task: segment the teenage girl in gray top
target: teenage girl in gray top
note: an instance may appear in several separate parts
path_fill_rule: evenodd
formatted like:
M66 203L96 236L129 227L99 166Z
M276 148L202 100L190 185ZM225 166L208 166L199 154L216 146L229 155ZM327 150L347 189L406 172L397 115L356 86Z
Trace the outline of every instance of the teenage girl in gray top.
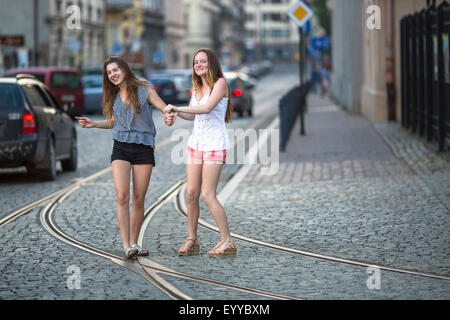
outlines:
M144 201L153 168L155 165L154 152L156 132L152 117L152 105L164 113L165 104L147 81L137 79L130 67L125 60L119 57L110 57L103 64L103 98L102 102L103 110L106 120L102 121L94 121L85 117L77 117L82 128L94 128L113 129L114 144L111 158L113 179L117 197L117 213L120 232L124 249L124 253L127 258L131 258L136 255L141 256L148 255L148 250L138 247L137 242L144 215ZM129 211L130 189L130 171L133 176L132 211L131 220ZM174 122L165 115L164 118L168 126Z

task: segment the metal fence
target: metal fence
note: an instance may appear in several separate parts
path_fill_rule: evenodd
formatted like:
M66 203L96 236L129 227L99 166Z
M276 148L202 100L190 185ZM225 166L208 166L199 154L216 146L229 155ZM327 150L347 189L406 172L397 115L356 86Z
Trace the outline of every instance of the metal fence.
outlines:
M300 122L300 135L305 135L305 122L304 124L306 105L306 99L309 91L310 85L311 84L308 82L304 84L293 88L279 100L279 106L280 132L280 151L284 152L292 130L298 117Z
M450 5L445 1L437 7L434 4L413 15L405 16L401 21L401 58L402 104L401 108L402 116L402 126L437 146L437 151L443 151L448 149L450 145L450 58L449 49L450 27Z

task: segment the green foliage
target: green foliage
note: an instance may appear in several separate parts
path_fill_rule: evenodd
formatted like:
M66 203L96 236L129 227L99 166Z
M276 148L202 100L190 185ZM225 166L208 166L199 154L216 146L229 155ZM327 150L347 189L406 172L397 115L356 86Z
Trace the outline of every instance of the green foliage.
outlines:
M310 0L311 5L311 9L313 10L315 15L317 16L319 23L323 28L326 31L327 35L331 35L331 25L330 12L326 5L327 1L328 0Z

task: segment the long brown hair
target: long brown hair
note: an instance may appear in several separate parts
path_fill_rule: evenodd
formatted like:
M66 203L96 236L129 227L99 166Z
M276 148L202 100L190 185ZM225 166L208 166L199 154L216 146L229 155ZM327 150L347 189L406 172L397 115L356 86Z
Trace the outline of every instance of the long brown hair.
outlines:
M140 113L140 105L138 97L138 87L142 85L151 86L146 80L139 80L135 75L131 68L125 60L118 56L111 56L106 59L103 65L103 88L102 107L104 116L108 121L112 121L114 115L113 108L114 101L119 90L119 87L115 85L109 80L106 69L108 64L117 63L118 67L124 72L125 76L124 81L126 81L127 87L127 93L128 101L132 103L134 114Z
M192 80L193 86L195 91L200 91L202 84L202 80L200 76L196 75L194 68L194 63L195 57L199 52L203 52L207 55L208 61L208 69L206 75L206 84L213 90L214 83L221 78L225 78L218 59L216 54L211 50L207 48L200 48L194 55L192 65L193 65ZM228 83L227 84L228 104L225 118L225 122L227 123L231 122L232 118L233 111L233 107L231 103L230 89Z

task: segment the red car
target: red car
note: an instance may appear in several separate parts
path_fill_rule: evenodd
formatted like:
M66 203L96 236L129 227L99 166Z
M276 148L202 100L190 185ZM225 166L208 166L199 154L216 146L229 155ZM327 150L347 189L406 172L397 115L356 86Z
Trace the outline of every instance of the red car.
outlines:
M18 74L29 74L34 76L46 85L61 107L72 117L80 115L84 113L84 100L83 87L80 73L77 69L71 68L49 67L30 67L32 68L14 69L10 70L5 73L5 77L15 76Z

